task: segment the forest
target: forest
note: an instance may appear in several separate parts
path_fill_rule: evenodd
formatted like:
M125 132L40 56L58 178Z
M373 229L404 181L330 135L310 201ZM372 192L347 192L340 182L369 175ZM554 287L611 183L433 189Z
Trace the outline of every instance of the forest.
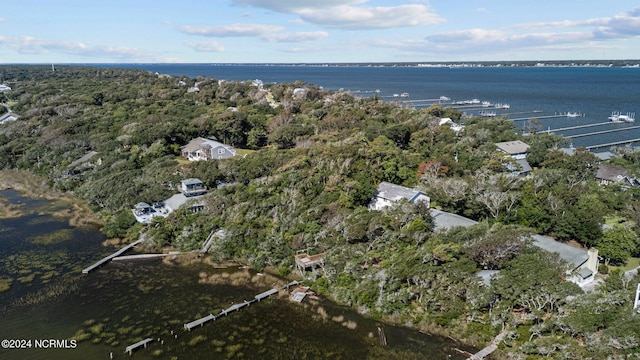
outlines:
M357 97L342 91L328 91L306 82L259 84L251 81L177 77L129 69L57 66L0 66L0 82L12 88L0 95L1 113L11 110L20 118L0 125L0 169L23 169L44 177L52 189L67 192L89 203L102 220L102 230L107 237L135 240L143 231L159 250L169 248L185 251L199 248L210 232L223 228L226 235L214 242L208 254L216 260L248 264L254 269L296 278L295 252L325 253L325 267L304 273L306 282L319 294L377 318L429 332L448 335L481 347L504 329L507 333L495 355L499 358L618 359L640 358L640 315L632 308L639 276L625 276L623 271L640 258L640 188L597 184L595 175L600 159L583 148L569 155L559 149L567 145L561 136L542 133L532 125L526 137L506 118L464 118L461 111L436 104L424 109L410 109L376 97ZM565 279L568 265L557 255L532 246L531 234L543 234L577 247L599 249L599 285L588 293ZM174 194L181 179L198 178L209 188L202 211L179 210L148 225L137 223L130 210L136 202L155 202ZM476 226L436 230L428 207L403 201L382 210L370 210L368 206L382 181L418 189L431 197L431 206L478 221ZM232 159L190 162L180 156L180 148L196 137L212 137L239 150ZM530 146L527 159L533 169L528 176L518 176L513 160L497 149L495 143L520 139ZM620 147L608 164L625 168L630 175L640 174L640 151ZM482 270L500 270L488 286L476 274ZM439 121L446 116L465 128L458 132ZM84 162L76 162L91 151L97 154Z

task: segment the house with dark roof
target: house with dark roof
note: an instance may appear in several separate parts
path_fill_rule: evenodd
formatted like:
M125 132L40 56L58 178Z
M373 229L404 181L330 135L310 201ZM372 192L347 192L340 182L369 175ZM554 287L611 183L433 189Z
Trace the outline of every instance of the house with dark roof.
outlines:
M207 188L202 182L201 180L194 178L188 178L190 179L185 179L181 181L180 188L180 192L186 196L194 196L201 195L207 192Z
M376 193L369 206L370 209L375 210L380 210L397 202L403 199L405 199L413 203L420 201L426 203L427 207L430 205L430 198L424 193L418 190L386 182L381 182L378 187Z
M190 161L194 161L218 159L226 159L235 156L236 151L232 146L226 145L214 139L210 139L199 137L192 140L186 145L181 148L181 155Z
M626 188L637 186L640 186L640 181L634 177L629 175L626 169L620 167L607 164L599 164L595 176L595 180L601 185L607 185L616 183L621 185Z

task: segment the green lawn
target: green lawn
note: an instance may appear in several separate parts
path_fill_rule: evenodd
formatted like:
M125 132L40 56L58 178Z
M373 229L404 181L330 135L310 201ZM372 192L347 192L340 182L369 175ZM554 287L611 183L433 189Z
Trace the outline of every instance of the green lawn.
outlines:
M640 266L640 258L636 258L632 257L627 260L627 264L624 266L609 266L610 271L617 269L624 271L630 270Z

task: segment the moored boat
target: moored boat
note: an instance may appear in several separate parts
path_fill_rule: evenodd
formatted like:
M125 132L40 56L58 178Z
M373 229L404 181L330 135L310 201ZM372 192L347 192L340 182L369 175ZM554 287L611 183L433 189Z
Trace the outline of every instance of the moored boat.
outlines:
M622 112L612 112L611 116L608 117L608 120L612 122L621 123L630 123L635 121L635 112L628 112L625 114L620 113Z

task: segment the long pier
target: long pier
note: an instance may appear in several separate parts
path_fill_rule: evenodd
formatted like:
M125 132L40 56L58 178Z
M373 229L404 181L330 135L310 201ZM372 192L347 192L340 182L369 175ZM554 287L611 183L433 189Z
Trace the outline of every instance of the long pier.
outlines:
M586 124L560 128L554 129L550 129L541 131L539 132L546 133L551 133L568 130L572 130L586 128L601 126L607 125L611 125L613 123L611 122L601 122L603 123Z
M621 128L606 130L587 133L565 136L563 137L567 138L576 138L589 136L601 134L617 132L635 129L640 128L640 126L633 126L629 127Z
M561 114L559 115L551 115L539 116L535 116L519 118L510 119L510 120L515 121L524 121L534 119L539 119L558 118L565 118L568 116L565 114Z
M148 338L133 344L126 347L125 352L125 353L129 353L130 356L134 350L139 347L142 346L146 347L148 343L153 341L153 339L152 338Z
M256 295L252 300L248 301L244 301L240 303L234 304L218 313L217 315L210 314L201 318L188 323L184 323L184 329L189 331L193 328L199 326L203 326L206 322L213 321L223 316L226 316L230 313L251 305L252 303L259 302L263 299L275 294L277 294L280 290L275 288L271 289ZM290 287L298 285L300 283L297 281L293 281L281 287L281 291L282 290L289 289Z
M92 265L82 270L82 273L86 274L105 263L120 255L128 250L141 243L145 240L144 239L140 239L124 247L112 254L98 261Z
M629 144L637 142L640 142L640 138L634 138L636 139L632 139L619 141L607 143L595 145L585 147L586 150L589 150L597 148L607 147L625 144Z
M111 259L113 261L138 260L137 259L159 258L168 256L172 255L176 255L175 254L167 253L152 253L150 254L142 254L130 255L118 256Z

